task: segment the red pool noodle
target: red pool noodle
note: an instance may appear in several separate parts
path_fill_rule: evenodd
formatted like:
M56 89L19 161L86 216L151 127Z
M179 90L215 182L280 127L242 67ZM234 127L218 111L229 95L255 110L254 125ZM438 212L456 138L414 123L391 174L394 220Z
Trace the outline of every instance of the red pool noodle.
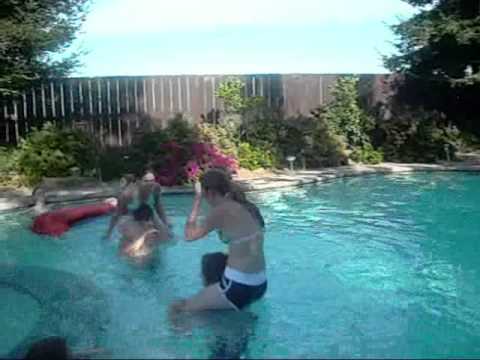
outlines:
M101 203L99 204L93 204L83 205L72 208L64 208L42 214L35 218L32 227L32 231L38 234L55 236L59 236L66 232L75 223L82 220L93 217L104 215L112 211L115 207L114 205L107 203Z

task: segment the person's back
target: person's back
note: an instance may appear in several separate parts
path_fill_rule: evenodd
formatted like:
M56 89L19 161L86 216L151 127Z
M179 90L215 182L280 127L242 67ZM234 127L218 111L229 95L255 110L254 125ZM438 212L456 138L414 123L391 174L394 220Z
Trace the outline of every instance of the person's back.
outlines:
M245 205L233 200L225 202L222 206L223 214L224 212L223 225L221 233L222 240L228 244L229 250L228 265L234 268L247 273L255 273L265 269L265 261L263 247L264 239L262 226L252 215Z

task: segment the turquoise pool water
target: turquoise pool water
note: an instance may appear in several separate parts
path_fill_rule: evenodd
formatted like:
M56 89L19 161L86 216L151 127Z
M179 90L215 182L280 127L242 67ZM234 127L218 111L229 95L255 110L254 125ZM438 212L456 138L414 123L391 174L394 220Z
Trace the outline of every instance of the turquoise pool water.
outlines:
M99 218L76 226L61 239L43 238L32 234L26 229L32 220L24 213L0 215L0 263L41 266L66 271L90 280L108 296L108 306L105 310L110 316L111 321L98 340L110 353L110 357L173 358L202 358L214 355L241 353L246 357L339 358L371 357L420 358L479 358L480 352L480 175L464 173L437 173L351 178L320 185L253 194L252 198L259 204L267 223L266 252L268 265L269 287L266 297L245 313L225 313L182 319L172 327L166 312L167 306L174 298L191 295L201 287L199 268L202 253L225 249L213 234L208 239L189 244L182 242L161 252L156 268L136 269L117 257L115 244L101 241L109 218ZM167 212L173 220L176 234L182 234L182 227L191 205L191 196L165 197ZM15 316L0 317L0 326L24 331L23 327L11 325ZM8 352L12 337L4 338L0 335L0 354ZM18 312L26 312L22 304ZM19 315L18 322L26 317Z

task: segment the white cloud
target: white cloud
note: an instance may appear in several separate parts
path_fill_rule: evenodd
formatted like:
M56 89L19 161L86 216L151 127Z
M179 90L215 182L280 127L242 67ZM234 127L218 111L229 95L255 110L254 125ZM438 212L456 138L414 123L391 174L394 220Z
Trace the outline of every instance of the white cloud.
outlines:
M373 20L388 20L397 15L408 15L412 13L412 8L400 0L238 0L97 0L84 26L84 31L90 35L109 35L139 33L152 33L175 30L200 30L229 25L256 25L260 26L277 25L316 25L328 23L346 23L350 24Z

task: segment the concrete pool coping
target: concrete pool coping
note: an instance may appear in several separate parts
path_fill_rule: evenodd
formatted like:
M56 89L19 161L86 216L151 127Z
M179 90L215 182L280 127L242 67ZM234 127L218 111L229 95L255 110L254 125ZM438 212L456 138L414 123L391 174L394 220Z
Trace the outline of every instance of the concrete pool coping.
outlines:
M246 179L236 178L235 180L248 192L278 189L325 182L333 179L364 175L406 173L413 172L453 171L480 172L480 160L438 164L392 163L384 163L377 165L367 165L359 164L315 170L300 170L291 172L286 170L276 170L269 175ZM95 186L90 185L86 187L66 188L47 191L47 203L58 203L74 201L102 199L118 195L119 181L107 183L99 183ZM35 203L33 197L25 191L17 190L1 191L0 198L0 212L29 208ZM193 186L187 186L164 187L163 195L184 194L193 194Z

